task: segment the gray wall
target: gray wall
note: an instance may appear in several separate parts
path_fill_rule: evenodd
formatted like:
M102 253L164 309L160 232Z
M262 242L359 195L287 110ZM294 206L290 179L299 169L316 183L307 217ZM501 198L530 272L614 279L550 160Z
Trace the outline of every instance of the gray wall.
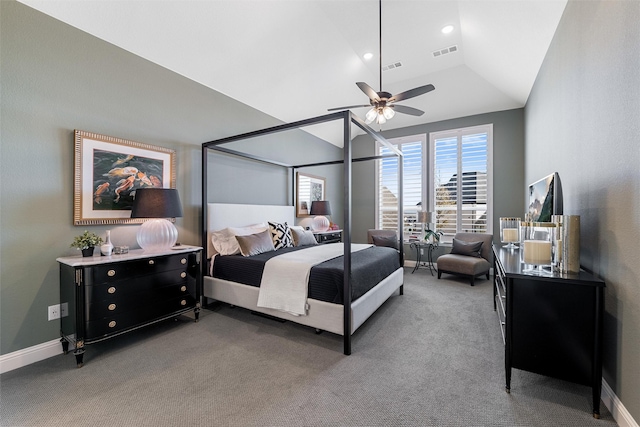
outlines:
M236 101L14 1L2 0L0 4L0 37L1 41L0 82L1 97L0 124L1 217L0 230L0 353L5 354L59 338L59 321L47 321L47 306L59 303L59 277L57 257L77 254L69 246L74 236L86 229L102 235L110 228L113 243L136 247L135 236L137 226L73 226L73 130L78 129L151 144L177 150L177 185L183 205L184 217L177 220L180 241L186 244L200 244L201 168L201 146L203 142L280 124L277 120ZM233 201L234 193L225 185L224 177L217 180L214 195L222 201ZM260 183L250 188L249 198L265 197L274 186ZM257 166L246 173L254 179L264 170ZM323 151L317 146L313 152L317 155Z
M427 134L434 132L493 123L493 219L494 241L499 242L499 217L511 216L522 217L524 213L525 192L524 187L524 119L523 108L484 114L437 122L382 132L383 136L389 139L420 134ZM355 241L366 241L366 230L375 226L375 162L362 162L354 166L353 236ZM354 156L362 157L374 155L375 148L367 136L359 136L354 142ZM406 259L415 259L415 254L406 251ZM436 256L444 251L442 247Z
M526 182L531 182L557 170L562 181L565 213L581 215L581 264L606 280L604 336L604 378L636 421L640 420L640 270L638 244L640 239L640 96L640 1L569 1L525 109Z

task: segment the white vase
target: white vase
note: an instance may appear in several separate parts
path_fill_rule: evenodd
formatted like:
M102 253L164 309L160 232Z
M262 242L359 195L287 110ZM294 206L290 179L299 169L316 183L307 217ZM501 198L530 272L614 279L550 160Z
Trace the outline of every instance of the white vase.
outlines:
M108 256L112 255L113 247L114 247L110 239L110 230L106 230L106 238L104 244L100 246L100 251L103 256Z

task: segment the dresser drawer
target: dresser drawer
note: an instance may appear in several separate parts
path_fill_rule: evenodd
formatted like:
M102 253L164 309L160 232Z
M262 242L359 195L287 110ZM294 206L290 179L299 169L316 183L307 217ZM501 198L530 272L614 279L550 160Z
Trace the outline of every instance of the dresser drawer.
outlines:
M179 269L186 270L188 266L189 260L188 254L179 254L171 256L161 256L135 260L125 262L113 263L96 266L91 269L90 277L86 281L94 284L114 282L123 279L129 280L133 277L148 274Z
M189 283L180 284L154 288L148 291L126 294L126 297L116 297L114 293L110 298L92 300L86 307L85 319L89 321L122 314L131 311L137 310L146 305L155 305L161 302L181 297L186 297L195 294L195 289L190 289Z
M98 300L115 299L121 299L128 295L144 292L149 292L156 288L165 287L171 285L177 285L186 284L189 275L186 269L180 270L173 270L142 276L138 276L132 279L125 279L108 283L103 283L90 286L86 286L85 295L87 303Z
M98 339L128 330L164 318L171 317L174 313L178 313L196 307L196 301L190 294L182 297L174 298L142 306L135 310L86 322L85 325L86 339L94 341Z

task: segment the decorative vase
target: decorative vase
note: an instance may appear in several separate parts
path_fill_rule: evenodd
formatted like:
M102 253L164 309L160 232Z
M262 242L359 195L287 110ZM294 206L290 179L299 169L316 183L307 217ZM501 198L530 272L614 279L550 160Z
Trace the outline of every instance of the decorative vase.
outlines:
M95 247L90 247L81 250L83 258L84 257L89 257L93 256L94 248Z
M100 247L100 251L102 256L111 256L114 247L110 239L110 230L106 230L106 236L105 243Z

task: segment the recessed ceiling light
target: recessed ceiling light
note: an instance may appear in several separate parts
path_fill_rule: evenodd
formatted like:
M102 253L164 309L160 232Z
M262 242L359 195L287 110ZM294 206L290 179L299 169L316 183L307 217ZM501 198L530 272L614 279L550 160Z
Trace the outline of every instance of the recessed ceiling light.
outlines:
M453 25L448 25L444 27L443 26L442 31L441 29L442 33L447 34L452 32L454 28Z
M363 57L365 60L369 60L373 58L373 53L369 52L368 52L364 54Z

